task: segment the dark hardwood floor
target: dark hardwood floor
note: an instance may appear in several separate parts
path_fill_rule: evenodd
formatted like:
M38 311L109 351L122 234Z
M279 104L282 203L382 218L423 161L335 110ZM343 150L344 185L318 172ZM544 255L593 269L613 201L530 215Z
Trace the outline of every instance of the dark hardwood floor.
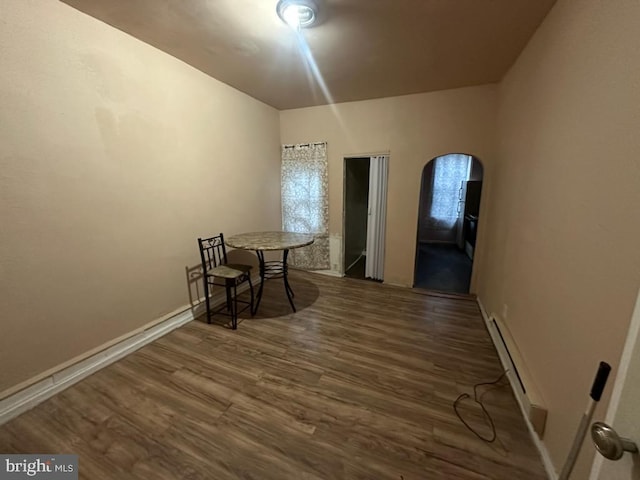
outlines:
M78 453L80 460L80 479L337 479L522 480L547 478L508 384L486 389L483 399L497 427L497 440L489 445L467 430L454 413L452 403L460 393L472 393L473 384L497 379L503 371L474 301L417 294L411 290L374 283L292 271L291 283L296 295L297 314L290 311L281 283L275 280L267 284L258 316L241 319L236 332L222 325L194 321L91 376L0 428L0 453ZM477 406L464 402L460 413L485 436L490 434Z

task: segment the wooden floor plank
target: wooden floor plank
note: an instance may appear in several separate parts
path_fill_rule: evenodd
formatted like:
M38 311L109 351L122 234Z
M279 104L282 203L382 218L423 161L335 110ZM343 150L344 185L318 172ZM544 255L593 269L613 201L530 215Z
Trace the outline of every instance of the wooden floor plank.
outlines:
M298 312L291 312L281 282L267 282L260 310L253 319L245 311L235 332L222 322L209 325L197 319L75 385L0 428L0 451L10 453L76 453L80 455L80 478L87 479L309 479L541 480L547 477L510 389L504 380L479 392L496 425L497 441L486 444L467 429L453 411L453 401L462 393L473 395L473 384L496 380L503 371L475 302L467 297L435 296L377 283L295 272L290 275ZM460 406L460 414L483 435L492 435L477 404L466 400Z

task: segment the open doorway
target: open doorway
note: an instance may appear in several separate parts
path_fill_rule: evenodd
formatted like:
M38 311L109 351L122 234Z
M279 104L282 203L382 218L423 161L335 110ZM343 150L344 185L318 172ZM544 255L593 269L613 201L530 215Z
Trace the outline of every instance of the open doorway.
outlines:
M369 157L361 158L345 158L344 199L344 273L347 277L365 279L368 209L370 162Z
M343 271L346 277L383 281L385 248L387 183L389 155L375 155L377 156L344 158L344 184Z
M414 287L450 293L469 293L476 239L477 226L479 221L483 174L483 167L479 160L470 155L454 153L434 158L425 165L422 175L414 276Z

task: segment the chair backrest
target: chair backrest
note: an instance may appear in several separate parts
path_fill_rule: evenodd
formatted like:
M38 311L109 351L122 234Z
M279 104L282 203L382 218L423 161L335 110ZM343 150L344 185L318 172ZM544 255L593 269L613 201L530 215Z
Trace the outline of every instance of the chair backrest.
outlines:
M198 237L198 243L200 252L203 271L203 274L215 267L226 264L227 260L226 250L224 242L224 238L222 233L213 237L203 239Z

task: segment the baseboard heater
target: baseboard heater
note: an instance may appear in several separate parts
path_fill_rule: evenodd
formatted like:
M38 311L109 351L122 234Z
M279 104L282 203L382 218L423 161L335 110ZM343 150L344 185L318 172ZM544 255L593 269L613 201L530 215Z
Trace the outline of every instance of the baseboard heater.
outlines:
M492 318L492 322L498 333L502 344L508 356L511 366L512 370L516 376L518 380L520 386L524 395L526 395L526 388L523 382L513 358L499 326L495 319L496 318Z
M493 340L504 367L510 371L509 377L511 381L514 393L524 413L528 418L533 428L541 439L543 436L546 422L547 410L542 401L541 397L534 387L529 373L524 362L520 356L514 341L506 327L504 332L501 328L499 322L492 316L488 325L491 326L494 332L492 335Z

